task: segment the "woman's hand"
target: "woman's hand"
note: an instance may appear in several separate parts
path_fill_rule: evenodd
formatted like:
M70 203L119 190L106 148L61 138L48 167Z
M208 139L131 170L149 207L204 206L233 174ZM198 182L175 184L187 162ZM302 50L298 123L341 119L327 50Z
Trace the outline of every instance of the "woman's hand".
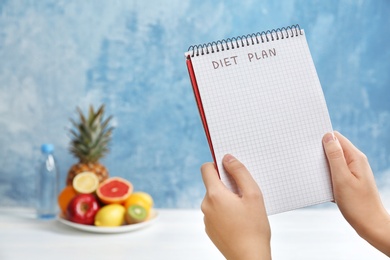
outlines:
M326 134L323 138L323 143L330 167L335 200L342 214L359 235L385 254L390 257L390 216L382 204L375 182L374 177L366 156L360 151L346 138L336 131L334 134L330 133Z
M227 259L243 259L247 260L256 259L271 259L270 241L271 233L261 191L256 183L244 165L231 155L226 155L223 159L223 164L227 172L232 176L240 190L242 195L240 196L230 191L221 181L213 163L206 163L201 167L202 176L206 189L206 194L201 206L204 216L204 220L206 232L215 245Z

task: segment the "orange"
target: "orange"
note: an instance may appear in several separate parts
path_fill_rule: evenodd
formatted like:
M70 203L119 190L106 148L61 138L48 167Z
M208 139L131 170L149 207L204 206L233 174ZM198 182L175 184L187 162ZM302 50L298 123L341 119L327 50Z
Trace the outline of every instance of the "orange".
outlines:
M129 198L124 202L124 205L126 209L130 206L133 205L138 205L144 207L148 212L153 206L153 200L152 196L145 192L138 191L140 192L135 192L131 194Z
M58 204L63 213L64 212L65 212L69 203L77 194L72 185L68 185L61 191L58 197Z
M115 203L117 204L121 204L129 197L133 190L133 184L128 181L120 177L111 177L100 183L98 188L96 191L96 193L98 197L103 203L107 204L111 204Z

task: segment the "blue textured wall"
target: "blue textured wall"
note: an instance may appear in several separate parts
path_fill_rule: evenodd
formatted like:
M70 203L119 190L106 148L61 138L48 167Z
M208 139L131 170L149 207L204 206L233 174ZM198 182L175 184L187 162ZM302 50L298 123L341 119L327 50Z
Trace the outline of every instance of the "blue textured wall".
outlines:
M390 2L386 0L379 1L239 1L142 1L40 1L0 0L0 206L29 206L33 204L34 179L40 144L46 142L54 142L63 180L71 165L77 161L67 152L69 137L66 130L70 127L69 118L76 118L75 107L79 106L85 111L89 104L106 104L108 114L114 115L115 129L110 153L103 161L113 175L122 176L132 181L137 189L150 192L155 198L157 207L199 207L204 191L199 171L200 165L211 158L195 104L186 68L183 54L190 45L299 23L306 31L311 51L324 90L334 127L343 133L368 155L380 186L384 193L389 190L390 160L390 17Z

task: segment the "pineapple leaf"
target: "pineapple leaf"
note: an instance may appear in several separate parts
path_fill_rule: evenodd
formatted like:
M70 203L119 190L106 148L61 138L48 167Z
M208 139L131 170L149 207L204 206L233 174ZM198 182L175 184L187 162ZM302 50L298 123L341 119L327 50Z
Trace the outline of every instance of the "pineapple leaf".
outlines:
M101 105L96 113L96 115L102 115L103 116L105 108L104 104L102 105Z
M77 110L79 114L80 120L82 124L85 124L86 120L80 108L78 107L77 106Z
M112 115L110 116L101 124L103 129L105 129L108 125L110 121L113 117Z
M69 132L76 140L78 138L78 134L77 133L74 129L70 129Z
M90 105L89 108L88 123L88 125L92 125L95 120L96 116L95 111L94 113L94 109L92 105Z
M78 123L73 119L71 118L69 119L73 126L76 127L78 126Z
M70 119L73 126L69 131L71 138L70 146L69 150L75 157L79 158L80 162L87 163L91 162L94 163L103 157L109 152L108 145L109 145L114 127L110 126L109 123L113 116L109 116L103 121L104 111L104 105L103 103L96 112L91 104L89 107L88 117L86 118L79 107L76 108L79 115L79 122L72 119Z

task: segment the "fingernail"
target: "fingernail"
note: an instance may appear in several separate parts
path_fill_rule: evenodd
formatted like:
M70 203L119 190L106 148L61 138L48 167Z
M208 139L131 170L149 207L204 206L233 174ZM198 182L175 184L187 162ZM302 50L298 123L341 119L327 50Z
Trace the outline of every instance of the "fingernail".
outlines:
M327 133L324 137L323 139L324 143L329 143L331 141L335 141L336 139L335 134L334 136L333 132L331 133Z
M226 162L229 163L235 160L236 160L236 158L230 154L226 154L223 159L225 163Z

